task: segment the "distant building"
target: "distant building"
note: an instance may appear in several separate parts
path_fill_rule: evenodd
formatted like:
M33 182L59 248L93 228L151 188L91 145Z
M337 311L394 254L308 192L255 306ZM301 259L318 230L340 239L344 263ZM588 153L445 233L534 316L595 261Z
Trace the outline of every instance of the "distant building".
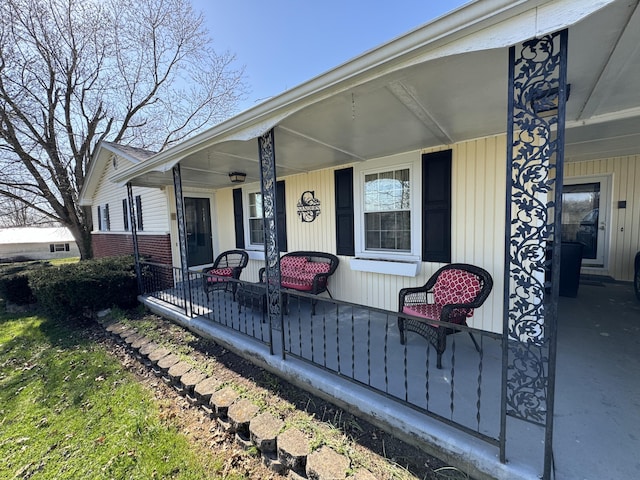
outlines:
M74 238L69 229L62 227L20 227L16 228L0 228L0 262L55 259L56 258L79 257L80 253Z

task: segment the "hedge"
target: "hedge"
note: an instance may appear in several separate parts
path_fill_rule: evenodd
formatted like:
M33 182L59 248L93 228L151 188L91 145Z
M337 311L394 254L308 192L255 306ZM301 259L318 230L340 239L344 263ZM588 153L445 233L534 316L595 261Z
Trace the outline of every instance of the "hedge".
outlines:
M81 318L86 311L94 312L105 308L118 307L125 309L136 306L138 293L134 262L132 256L124 257L110 257L93 260L82 261L75 264L67 264L35 271L29 273L29 285L40 307L54 317L70 316L76 318Z

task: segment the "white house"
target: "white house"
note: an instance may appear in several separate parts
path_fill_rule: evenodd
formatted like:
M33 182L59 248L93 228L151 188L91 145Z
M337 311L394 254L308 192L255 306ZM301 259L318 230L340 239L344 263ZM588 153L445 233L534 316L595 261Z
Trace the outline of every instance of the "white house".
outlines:
M104 160L119 147L104 145L96 157L90 185L83 192L83 201L97 209L123 201L126 184L143 198L143 213L157 215L151 235L163 236L171 246L171 266L184 272L209 263L221 250L246 249L251 259L240 280L258 283L258 269L273 264L277 245L281 251L322 251L337 255L341 262L330 283L338 311L343 302L396 313L400 288L421 285L443 264L457 262L478 265L492 274L494 292L468 323L478 331L502 338L501 413L501 432L497 437L502 462L509 416L543 426L544 464L541 475L550 479L556 320L561 240L583 244L582 272L629 282L633 274L633 259L640 246L640 76L640 6L636 0L477 0L287 91L165 151L120 166ZM93 232L98 244L115 233L127 236L122 207L107 216L116 230ZM186 316L195 317L203 309L186 307ZM517 429L513 445L529 437ZM272 327L280 310L268 309ZM243 173L244 183L232 183L235 173ZM152 222L145 215L143 236ZM292 355L286 340L279 348ZM198 329L215 337L206 325ZM329 381L323 392L335 392ZM562 239L554 234L562 226Z
M73 235L67 228L59 227L15 227L0 229L0 261L4 262L30 260L46 260L59 258L80 257L79 251Z

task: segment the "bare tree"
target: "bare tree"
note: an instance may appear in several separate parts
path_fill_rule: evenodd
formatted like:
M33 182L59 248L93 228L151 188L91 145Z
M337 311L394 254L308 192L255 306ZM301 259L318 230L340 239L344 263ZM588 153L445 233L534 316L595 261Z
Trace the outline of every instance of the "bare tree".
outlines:
M91 257L89 214L77 204L89 162L98 143L103 139L158 151L230 116L245 93L242 69L233 69L234 56L215 52L201 15L194 12L189 0L0 0L2 11L0 18L0 195L28 205L32 210L48 216L71 230L79 246L82 258Z

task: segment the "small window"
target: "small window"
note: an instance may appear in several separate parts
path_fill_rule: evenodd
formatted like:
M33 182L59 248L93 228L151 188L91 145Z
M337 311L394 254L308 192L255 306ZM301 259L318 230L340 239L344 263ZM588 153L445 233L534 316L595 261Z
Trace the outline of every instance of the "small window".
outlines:
M61 244L50 244L50 251L51 253L58 252L62 252L69 251L69 244L67 243L63 243Z
M98 206L98 227L100 231L109 231L110 229L109 208L109 204Z
M253 192L248 194L249 222L249 237L251 245L264 245L264 232L263 213L262 194L258 192Z

